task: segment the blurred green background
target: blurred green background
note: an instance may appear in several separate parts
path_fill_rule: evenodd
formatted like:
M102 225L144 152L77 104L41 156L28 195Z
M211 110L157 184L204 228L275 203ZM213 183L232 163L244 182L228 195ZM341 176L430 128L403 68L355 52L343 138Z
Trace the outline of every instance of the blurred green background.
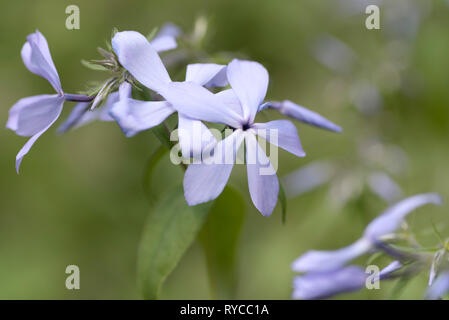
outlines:
M366 169L357 154L361 137L376 136L385 143L399 146L408 156L408 164L396 179L407 195L435 190L449 200L449 7L445 1L405 1L419 4L418 26L412 35L395 34L404 24L401 17L388 17L389 4L381 8L381 30L367 30L364 26L366 15L353 12L338 1L291 0L163 1L47 1L3 1L0 13L0 87L1 103L0 122L6 124L9 108L21 97L53 92L51 86L43 79L30 73L23 65L20 54L26 35L38 28L46 37L65 92L75 93L84 89L87 81L104 79L102 75L82 67L79 60L97 58L96 46L103 46L113 27L123 30L136 30L146 34L154 27L170 21L189 31L198 16L205 15L211 23L205 48L211 52L222 51L239 52L264 64L270 72L269 99L289 99L317 111L344 128L343 134L334 134L300 124L296 124L307 156L301 160L280 150L279 177L315 160L336 159L350 171ZM23 162L19 177L14 170L14 157L26 140L5 129L0 137L2 147L0 193L0 298L67 299L122 299L141 298L136 283L136 254L143 224L150 210L142 188L142 177L146 163L158 143L149 131L128 140L113 123L95 123L59 136L53 127L39 139ZM287 223L282 225L279 205L270 218L261 217L250 201L244 168L236 168L230 182L239 189L247 200L247 211L238 254L239 283L236 297L244 299L290 299L293 274L290 269L291 262L308 249L332 249L349 244L360 236L366 223L386 208L387 204L368 192L363 192L340 208L328 202L328 187L324 186L313 192L289 200ZM205 262L200 245L194 244L163 287L162 298L210 299ZM321 35L330 35L343 41L358 56L354 71L343 74L332 70L317 61L311 46ZM382 109L368 116L358 111L350 97L353 86L364 79L376 85L382 100ZM418 233L436 224L443 235L449 236L449 213L446 205L441 208L425 207L411 217L411 228ZM161 193L181 181L181 172L167 160L157 172L156 184ZM423 273L407 286L399 298L421 299L427 282L427 273ZM81 272L81 290L71 292L65 288L65 267L71 264L79 265ZM393 283L381 283L381 290L365 290L338 298L382 299L389 296ZM81 30L67 30L65 9L68 4L78 4L81 12ZM390 63L391 43L399 43L406 49L407 62L400 58ZM423 232L423 242L436 244L436 238ZM63 117L67 116L74 103L66 103ZM405 68L394 69L398 61L404 62Z

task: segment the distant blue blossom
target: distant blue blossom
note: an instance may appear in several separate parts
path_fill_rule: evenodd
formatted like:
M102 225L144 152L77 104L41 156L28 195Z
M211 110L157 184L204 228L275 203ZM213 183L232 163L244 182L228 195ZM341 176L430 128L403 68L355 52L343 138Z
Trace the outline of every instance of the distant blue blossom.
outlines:
M359 256L368 252L377 246L382 243L382 237L393 232L398 228L400 224L408 214L417 208L426 204L431 204L442 205L442 198L436 194L430 193L417 195L407 198L390 207L382 214L368 225L362 237L351 245L344 248L332 251L309 251L293 262L292 269L297 272L326 271L340 268L348 262Z
M292 298L305 300L316 299L322 299L330 297L336 294L360 290L365 284L367 275L362 268L355 266L348 266L346 267L329 271L310 273L300 276L295 277L293 284L294 289L292 294Z
M388 203L393 203L402 198L403 192L401 188L394 179L394 176L400 175L405 169L407 165L408 159L403 150L396 146L382 143L376 139L368 139L364 138L359 142L358 155L358 161L356 165L348 167L347 161L333 160L318 160L307 164L283 177L283 184L287 197L295 197L316 189L325 184L329 184L327 196L331 205L340 208L353 199L359 198L362 192L369 191L383 200Z
M434 282L432 284L428 289L426 294L426 298L429 299L433 300L437 299L441 299L446 295L449 293L449 271L445 271L438 275Z
M379 272L378 279L381 280L399 277L403 275L415 273L423 268L423 258L419 255L414 255L400 249L392 248L387 244L387 238L393 234L408 214L417 208L426 204L434 204L439 205L443 202L440 196L432 193L416 195L405 199L390 207L368 225L362 237L351 245L334 251L308 251L292 263L292 270L305 274L296 277L293 283L294 285L293 297L299 299L319 299L329 297L335 294L354 291L363 288L369 278L360 267L352 266L346 266L347 263L361 255L370 252L381 251L398 259L392 262ZM436 281L432 282L438 272L437 267L438 261L441 256L437 254L434 258L431 269L427 297L434 299L449 291L449 282L443 272L437 275ZM407 261L407 267L402 261Z
M368 279L368 274L360 267L352 265L339 268L334 270L318 272L310 272L300 276L296 276L293 281L293 288L292 298L295 299L309 300L314 299L323 299L331 297L337 294L353 292L361 289L366 286ZM394 261L379 272L379 280L383 280L392 277L393 273L401 268L402 264L398 261Z

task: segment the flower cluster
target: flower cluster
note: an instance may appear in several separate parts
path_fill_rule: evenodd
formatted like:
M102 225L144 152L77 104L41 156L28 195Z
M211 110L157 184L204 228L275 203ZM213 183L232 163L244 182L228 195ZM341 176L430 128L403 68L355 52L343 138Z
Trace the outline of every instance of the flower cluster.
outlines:
M77 95L64 93L45 38L39 31L29 36L22 50L22 57L25 65L30 71L47 79L56 91L56 95L42 95L21 99L11 108L7 126L19 135L31 137L17 155L16 166L17 173L22 160L36 141L60 116L65 100L79 102L58 131L63 132L95 120L116 122L127 137L131 136L164 123L169 116L176 113L178 118L179 145L184 158L195 158L195 162L188 166L184 178L184 192L187 204L194 205L212 200L220 195L228 181L239 149L244 145L250 195L255 207L265 216L270 216L276 205L279 191L279 183L273 166L258 142L259 137L299 157L305 156L294 124L287 120L275 120L264 123L256 122L256 114L267 108L277 110L282 114L308 124L339 133L341 128L318 114L288 100L265 102L269 80L268 71L258 62L234 59L227 65L208 63L188 64L185 81L177 82L172 80L158 52L176 49L179 30L173 27L164 28L151 40L136 31L115 32L112 38L110 50L99 50L105 59L94 61L95 67L109 72L113 75L91 95ZM223 138L214 136L206 124L220 124L233 133ZM149 101L132 98L133 88L149 92L153 99ZM219 92L214 88L223 88ZM200 135L195 128L200 128Z
M430 266L429 287L426 297L432 299L440 298L449 291L449 283L448 278L449 266L441 262L447 260L441 258L447 254L447 243L443 242L440 247L433 250L435 255L431 255L420 247L410 235L403 235L396 231L404 221L405 217L414 210L426 204L442 205L442 199L438 194L420 194L404 199L389 208L367 226L362 237L349 246L333 251L308 251L292 263L292 269L303 274L294 279L293 299L315 299L326 298L339 293L348 292L362 289L371 280L361 267L353 265L347 266L347 263L364 254L373 253L381 253L393 258L392 262L379 272L378 279L380 280L401 277L409 277ZM408 245L399 245L401 241Z

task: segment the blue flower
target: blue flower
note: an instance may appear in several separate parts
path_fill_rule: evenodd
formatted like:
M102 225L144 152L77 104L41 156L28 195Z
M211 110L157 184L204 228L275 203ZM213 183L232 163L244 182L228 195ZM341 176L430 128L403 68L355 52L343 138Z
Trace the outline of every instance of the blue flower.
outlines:
M356 291L362 289L366 284L368 280L368 275L362 268L352 265L329 271L317 272L311 272L294 278L293 285L294 288L292 296L295 299L321 299L328 298L337 294ZM387 279L394 276L393 273L401 268L402 264L398 261L394 261L380 271L379 276L379 280Z
M49 95L40 95L28 97L19 100L9 111L9 116L6 127L12 130L20 136L31 137L17 154L15 166L18 173L23 158L29 151L38 138L51 127L53 123L57 120L61 113L64 101L90 101L91 97L77 95L65 94L62 89L58 73L52 59L46 39L38 30L36 32L27 36L27 41L22 48L21 52L22 60L29 71L46 79L52 86L55 90L57 94Z
M426 298L432 300L440 299L446 295L449 291L449 272L445 271L438 275L431 285L428 289L426 294Z
M298 272L321 271L327 271L337 269L341 267L351 260L373 249L382 242L382 237L393 232L398 228L400 224L408 214L417 208L426 204L431 204L442 205L442 200L440 196L433 193L421 194L409 197L388 208L385 212L371 222L367 227L362 237L352 244L344 248L332 251L310 251L306 253L293 262L292 269Z

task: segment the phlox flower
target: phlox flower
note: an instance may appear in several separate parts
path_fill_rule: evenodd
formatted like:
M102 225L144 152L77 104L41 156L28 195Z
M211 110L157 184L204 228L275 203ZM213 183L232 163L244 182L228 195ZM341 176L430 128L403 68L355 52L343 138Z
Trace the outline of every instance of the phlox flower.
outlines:
M426 298L432 300L440 299L444 296L449 293L449 271L445 271L438 275L432 284L428 289L426 293Z
M334 270L319 272L313 272L303 275L295 277L293 281L293 288L292 299L299 299L310 300L313 299L323 299L328 298L337 294L353 292L362 289L366 284L368 279L368 275L361 267L350 265ZM401 268L402 264L398 261L394 261L380 271L378 281L392 277L393 273Z
M184 192L186 200L189 205L194 205L212 200L219 196L226 185L232 171L237 152L241 144L245 141L246 153L248 182L251 198L256 208L265 216L270 216L276 204L279 190L279 183L274 169L265 153L257 141L256 135L300 157L305 156L295 127L289 120L277 120L264 123L255 122L256 114L267 105L263 103L267 90L269 78L267 70L260 63L249 61L233 60L227 67L226 73L231 89L225 90L215 95L202 87L190 82L176 83L170 83L164 95L180 113L188 115L193 118L214 123L224 123L235 130L231 135L217 143L214 152L214 160L190 165L187 170L184 179ZM223 161L223 155L226 159L232 161ZM273 131L276 137L273 139Z
M338 269L357 257L370 251L383 243L383 237L394 232L400 225L407 215L417 208L427 204L431 204L442 205L442 200L439 195L432 193L422 194L409 197L401 201L390 207L368 225L362 237L352 244L346 247L332 251L317 251L313 250L307 252L293 262L292 269L297 272L321 272Z
M22 58L25 65L31 72L45 78L52 86L57 93L52 95L47 94L34 96L21 99L10 109L8 121L6 126L20 136L31 137L22 148L16 156L16 171L19 172L19 168L23 158L29 151L38 138L56 121L61 113L65 100L88 101L90 97L66 94L63 92L59 76L52 59L46 39L38 30L36 32L27 36L27 41L22 48L21 53Z

